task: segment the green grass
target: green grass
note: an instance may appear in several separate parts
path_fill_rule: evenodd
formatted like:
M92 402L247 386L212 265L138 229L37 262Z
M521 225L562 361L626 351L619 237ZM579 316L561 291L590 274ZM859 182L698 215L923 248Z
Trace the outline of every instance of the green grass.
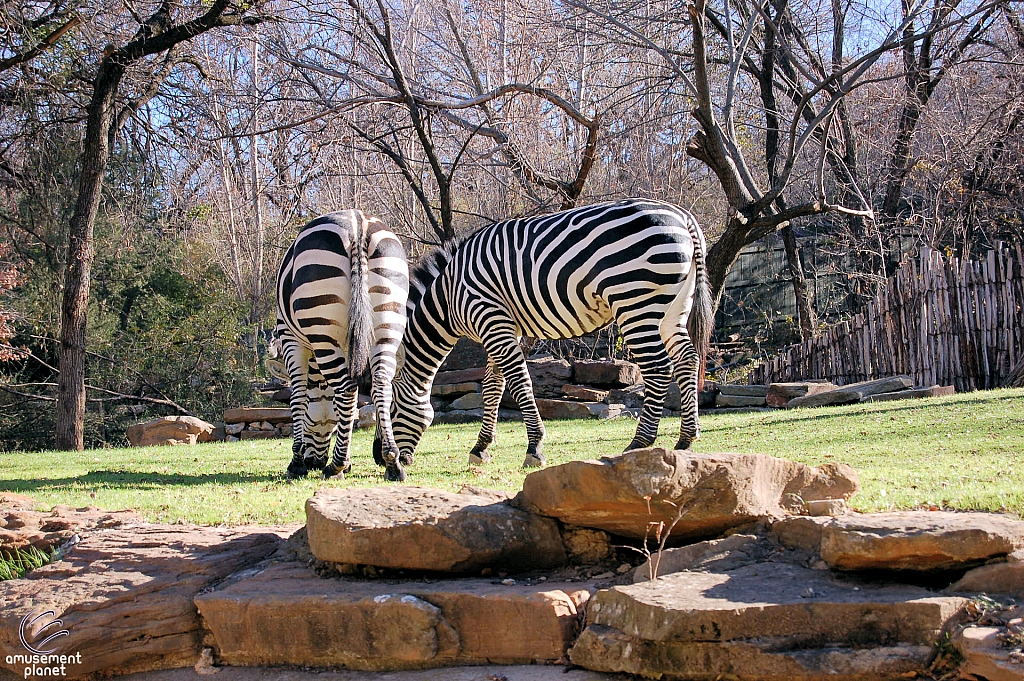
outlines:
M58 551L47 553L33 547L16 550L10 555L0 553L0 581L19 578L31 571L56 560L58 556Z
M944 398L805 410L704 415L697 451L764 453L812 464L845 461L860 472L862 491L852 499L854 508L866 511L926 507L1002 511L1024 516L1024 389L970 393ZM278 523L302 521L304 501L322 486L354 487L387 484L370 457L371 432L362 431L354 437L354 471L345 482L328 482L312 477L295 483L286 481L282 474L290 456L290 440L267 440L180 447L93 450L82 452L19 452L0 454L0 490L31 494L46 509L55 504L92 505L111 510L133 508L152 521L210 524ZM456 490L466 484L513 490L520 488L524 474L520 467L525 451L525 431L521 423L500 423L491 464L474 470L467 465L467 455L476 438L479 424L434 426L427 431L407 483ZM550 464L617 453L630 441L636 423L631 419L548 422L545 452ZM657 445L672 447L678 432L678 419L663 419Z

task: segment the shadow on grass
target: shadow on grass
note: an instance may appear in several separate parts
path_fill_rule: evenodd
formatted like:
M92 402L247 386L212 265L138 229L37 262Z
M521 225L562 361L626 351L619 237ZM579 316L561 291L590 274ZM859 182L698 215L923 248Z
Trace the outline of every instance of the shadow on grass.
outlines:
M0 480L0 491L24 493L42 489L50 489L73 486L101 489L144 489L168 486L190 486L246 484L266 482L282 482L286 479L283 473L215 473L198 475L168 474L150 472L114 471L93 471L81 476L60 478L44 478L31 480L17 479Z

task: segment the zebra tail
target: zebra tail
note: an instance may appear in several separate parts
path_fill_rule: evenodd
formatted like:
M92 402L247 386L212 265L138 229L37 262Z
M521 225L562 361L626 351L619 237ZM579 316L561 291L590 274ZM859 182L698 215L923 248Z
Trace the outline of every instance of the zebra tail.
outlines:
M714 326L714 301L711 294L710 285L706 267L706 255L703 249L703 239L695 240L694 263L696 270L696 280L693 301L688 322L688 332L699 356L698 385L698 391L703 390L704 379L707 355L709 350L711 334Z
M368 238L361 216L357 216L355 220L357 224L351 258L351 272L350 279L351 295L349 313L349 361L351 376L354 382L361 386L366 386L369 382L368 372L371 354L374 344L373 312L369 294L367 242Z

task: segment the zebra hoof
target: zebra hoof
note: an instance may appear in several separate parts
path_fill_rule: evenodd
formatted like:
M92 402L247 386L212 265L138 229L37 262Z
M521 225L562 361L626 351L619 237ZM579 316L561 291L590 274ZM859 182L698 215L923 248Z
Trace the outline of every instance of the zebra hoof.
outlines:
M407 476L401 464L396 461L395 463L386 467L385 472L385 480L393 482L404 482Z
M287 467L286 474L287 479L292 480L305 478L308 473L308 469L304 463L297 463L293 462Z
M547 464L543 454L528 454L523 463L523 468L529 468L542 467Z
M401 453L398 458L399 463L403 466L408 466L413 464L414 460L414 455L411 453Z
M487 463L491 461L491 455L486 450L478 453L471 451L468 458L470 465L478 465Z
M691 449L693 440L686 438L680 438L676 444L674 449L678 450L682 450Z
M345 479L345 475L351 471L351 464L344 467L340 467L332 463L323 467L323 475L324 479L334 479L341 480Z

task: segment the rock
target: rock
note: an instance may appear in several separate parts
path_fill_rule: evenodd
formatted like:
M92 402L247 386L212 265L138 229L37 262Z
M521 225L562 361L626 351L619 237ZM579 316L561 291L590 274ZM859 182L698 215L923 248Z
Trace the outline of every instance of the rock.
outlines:
M359 408L357 421L356 422L356 427L360 429L375 427L376 423L376 407L372 404L368 404Z
M572 382L573 370L569 362L549 356L527 360L527 366L534 389L535 396L541 398L562 398L562 386Z
M545 420L568 419L587 419L592 417L593 415L589 404L568 400L542 399L536 399L538 408L541 418Z
M470 393L477 393L482 392L482 384L478 382L461 382L463 383L433 385L431 391L431 396L445 397L450 399Z
M67 543L77 534L82 534L100 528L113 528L125 523L138 523L141 519L132 511L122 511L110 512L94 507L73 508L65 505L57 505L49 512L33 510L35 503L31 497L4 492L0 499L0 557L9 556L32 547L46 553Z
M291 422L291 413L289 408L254 408L245 407L225 410L223 419L226 424L267 421L274 424Z
M217 441L221 442L225 440L226 436L225 427L223 424L214 424L214 428L210 435L212 441Z
M486 368L471 368L460 370L438 372L435 376L433 383L434 386L463 384L469 382L479 382L483 380L486 372Z
M271 439L278 437L278 435L275 431L253 430L245 430L240 433L240 440Z
M724 393L720 393L715 400L715 406L721 408L734 408L757 407L762 407L766 406L766 401L764 397L731 395Z
M169 416L159 418L140 424L131 425L127 431L127 437L132 446L138 447L143 446L189 444L213 441L214 425L196 417L186 416Z
M602 402L595 403L585 403L590 411L591 415L595 418L602 419L610 419L620 417L626 410L623 404L606 404Z
M808 516L839 516L844 515L850 511L845 500L841 499L824 499L810 501L805 504L805 510Z
M936 385L928 388L917 388L868 396L863 399L864 402L877 402L935 397L950 396L955 394L955 386L940 386Z
M227 442L236 442L240 441L241 438L237 436L232 435L228 435L225 440Z
M525 478L522 492L516 501L522 508L572 524L636 538L643 538L650 523L671 523L681 507L687 510L672 532L673 536L697 539L717 536L726 530L766 516L784 516L783 502L797 496L805 501L824 498L849 498L859 487L856 473L850 466L829 464L816 468L764 455L740 454L695 454L691 452L649 448L590 460L574 461L532 472Z
M271 396L272 401L286 404L290 404L291 390L290 386L285 386L275 391Z
M243 421L239 423L228 424L224 427L227 435L237 435L245 429L246 425Z
M720 395L724 395L740 397L754 397L765 398L768 391L768 386L758 385L730 384L720 384L719 389Z
M576 584L543 583L537 586L521 584L506 586L479 579L425 583L421 581L398 583L318 578L302 563L281 563L197 597L195 601L210 630L220 660L230 665L278 665L346 668L379 671L493 663L553 663L562 658L578 630L578 613L590 592Z
M731 677L772 680L837 678L869 681L905 677L925 669L943 630L953 622L966 599L936 596L923 588L901 585L880 586L839 581L822 572L784 563L766 563L744 566L727 573L681 572L638 584L611 587L592 596L587 607L587 627L569 653L573 664L597 671L624 672L654 678L717 679Z
M478 409L466 410L453 410L443 413L435 415L432 423L437 424L462 424L482 421L483 415L483 408Z
M610 392L603 390L599 390L577 385L567 384L562 386L562 391L563 395L569 398L585 402L604 402L608 397Z
M452 409L462 410L473 409L478 409L484 406L482 394L475 392L473 393L465 394L453 401L450 405Z
M969 571L959 580L945 590L949 593L980 593L1008 595L1018 598L1024 599L1024 551L1018 551L1008 556L1007 562L996 563L979 567Z
M655 578L682 571L702 571L725 572L762 561L774 551L774 545L762 537L746 534L735 534L725 538L701 542L678 548L670 548L655 553L643 564L635 569L633 575L633 582L638 583L651 580L652 574Z
M613 551L609 535L603 531L566 525L563 529L562 538L570 563L580 565L590 565L598 563L612 555Z
M622 360L578 360L572 364L574 379L577 384L615 388L619 388L633 385L642 381L639 368L636 364Z
M458 341L441 366L441 371L446 372L473 369L487 366L488 360L488 355L481 344L466 337L462 337Z
M830 382L824 381L810 381L806 382L773 383L769 385L766 395L766 401L769 406L781 408L787 406L790 400L798 397L811 396L824 392L835 390L838 386Z
M88 533L64 559L33 571L31 579L0 581L0 665L22 676L22 669L7 663L8 655L26 654L18 638L21 618L51 610L70 634L50 641L49 648L57 654L81 654L81 664L68 665L67 678L107 676L194 665L201 655L203 632L193 599L200 592L232 573L264 559L280 545L280 535L266 528L238 529L139 524Z
M1005 646L999 637L1006 630L1001 627L981 626L964 628L953 636L953 644L963 657L963 662L959 670L962 678L979 678L988 681L1024 681L1024 661L1011 658L1011 650Z
M618 403L622 404L627 408L641 408L645 394L645 386L641 383L621 389L613 389L609 390L606 400L611 403ZM675 386L675 409L678 409L679 397L679 392L678 385L674 383L670 383L669 394L666 398L664 408L671 409L671 398L672 386Z
M896 376L852 384L828 391L791 399L787 404L787 408L812 407L847 404L859 402L872 395L903 390L913 386L913 381L907 376Z
M830 567L843 570L913 570L920 571L961 569L1007 555L1024 546L1024 522L996 514L913 511L867 514L851 514L833 518L790 518L774 523L771 529L785 545L817 551Z
M291 437L293 433L293 429L292 425L288 424L284 424L277 428L278 435L281 437Z
M557 525L551 520L532 515L489 497L471 494L455 494L427 488L320 489L306 504L309 545L314 555L323 561L405 569L457 573L477 573L486 566L496 570L517 571L558 567L565 564L566 558Z

